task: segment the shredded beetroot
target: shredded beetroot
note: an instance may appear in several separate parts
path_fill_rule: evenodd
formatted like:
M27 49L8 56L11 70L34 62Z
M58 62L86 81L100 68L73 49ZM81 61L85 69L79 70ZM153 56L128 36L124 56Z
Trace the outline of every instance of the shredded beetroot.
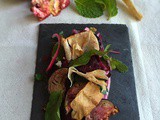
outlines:
M91 30L87 27L83 30L79 30L73 29L72 31L72 35L82 32L88 31Z
M72 35L79 33L80 33L80 31L75 29L72 30Z
M110 89L111 81L111 77L108 77L110 78L106 81L107 85L108 92L105 94L103 99L108 99Z
M110 68L108 62L106 66L104 63L99 59L101 58L98 59L99 65L102 67L100 68L106 71L106 75L110 78L106 81L107 85L108 92L105 94L103 99L108 99L109 92L110 88L111 81L110 72Z
M101 60L99 56L97 59L99 64L100 65L102 70L105 70L107 74L110 72L110 66L109 68L108 63L104 64Z
M56 59L59 53L61 43L61 39L59 35L60 34L55 33L57 34L53 34L52 38L57 37L58 41L58 47L53 57L52 58L52 59L47 69L46 70L47 73L52 67L53 66Z
M104 48L102 40L102 35L99 33L97 33L96 36L98 40L100 49L102 51L104 51Z
M89 31L90 30L87 26L84 30L85 31Z
M104 70L104 69L99 63L99 56L94 55L94 56L91 57L89 62L85 65L77 67L78 70L84 73L94 71L92 70L100 69Z
M120 54L120 52L118 51L110 50L109 52L116 54Z

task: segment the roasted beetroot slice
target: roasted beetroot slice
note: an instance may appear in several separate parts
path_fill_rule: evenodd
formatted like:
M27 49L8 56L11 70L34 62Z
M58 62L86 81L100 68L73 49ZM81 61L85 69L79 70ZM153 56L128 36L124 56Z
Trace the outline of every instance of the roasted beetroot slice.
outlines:
M61 41L61 39L60 35L56 33L57 34L53 34L52 38L57 37L58 41L58 47L53 57L52 56L52 60L51 60L49 65L46 70L46 72L47 72L52 69L53 66L57 57L59 53Z
M112 115L114 115L119 112L118 108L114 106L115 105L111 102L107 100L101 100L101 101L98 106L91 111L90 116L89 114L86 118L86 120L109 120L109 117Z
M48 82L48 89L50 93L58 90L65 90L65 82L67 78L68 70L67 68L63 68L59 69L52 74Z

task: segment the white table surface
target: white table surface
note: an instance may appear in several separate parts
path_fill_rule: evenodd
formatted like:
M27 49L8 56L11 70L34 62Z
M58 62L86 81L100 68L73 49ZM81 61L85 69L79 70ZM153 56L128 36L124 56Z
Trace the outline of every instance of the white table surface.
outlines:
M119 9L119 14L115 17L108 21L105 15L99 18L94 19L90 19L84 18L77 14L75 10L75 6L72 1L71 5L66 10L62 11L60 15L56 17L51 16L42 22L38 22L33 16L29 9L30 2L26 0L0 0L0 120L29 120L30 117L34 78L33 79L35 67L36 55L38 32L38 25L41 23L105 23L126 24L129 28L130 37L132 53L134 68L138 102L141 120L160 120L160 78L159 74L160 66L159 68L160 54L160 0L149 1L151 0L136 0L134 1L137 7L143 13L144 17L141 22L137 22L124 11L123 3L118 5Z

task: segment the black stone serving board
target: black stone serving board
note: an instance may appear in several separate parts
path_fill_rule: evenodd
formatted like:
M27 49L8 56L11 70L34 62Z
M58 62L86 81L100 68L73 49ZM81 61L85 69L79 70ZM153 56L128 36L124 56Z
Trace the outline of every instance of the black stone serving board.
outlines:
M112 54L110 55L122 61L129 67L129 71L126 73L119 73L118 71L114 71L113 70L111 79L112 77L111 87L109 95L109 100L113 102L119 108L120 112L116 115L111 117L110 120L139 120L139 114L138 109L137 100L133 70L132 61L129 38L128 29L125 25L103 24L40 24L39 33L38 45L37 56L36 69L35 73L40 73L44 71L47 67L49 63L50 59L46 59L51 55L52 48L53 46L53 42L51 39L52 34L57 33L61 33L59 32L63 31L66 37L70 35L72 31L72 29L77 29L82 30L86 27L96 27L98 31L102 34L103 38L103 42L106 47L106 44L112 44L111 48L117 51L121 51L121 54ZM47 82L45 81L35 81L34 86L33 97L31 115L31 120L44 120L44 112L43 108L46 104L48 100L49 95L47 89Z

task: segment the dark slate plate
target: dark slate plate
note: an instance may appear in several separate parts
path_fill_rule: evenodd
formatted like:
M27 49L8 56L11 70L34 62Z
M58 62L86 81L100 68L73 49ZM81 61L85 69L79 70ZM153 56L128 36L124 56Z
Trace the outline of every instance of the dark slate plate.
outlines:
M65 35L66 36L70 35L73 28L74 29L78 29L83 30L86 26L91 27L96 27L103 37L104 45L108 44L112 44L112 49L116 50L121 52L122 53L117 55L113 54L111 55L116 58L117 58L122 61L129 67L129 71L127 73L123 74L116 71L112 71L112 80L110 93L109 98L116 106L118 106L120 113L110 118L112 119L109 120L139 120L139 115L137 101L135 85L134 76L133 71L131 54L129 36L127 27L124 25L118 25L98 24L41 24L40 27L39 32L38 49L37 54L36 73L40 73L44 71L49 63L50 59L46 59L50 56L52 50L53 44L51 41L51 37L53 33L58 33L62 31L64 31ZM32 107L31 116L31 120L44 120L44 112L43 108L46 104L48 100L49 95L47 91L47 82L43 81L35 81L34 86L33 96Z

